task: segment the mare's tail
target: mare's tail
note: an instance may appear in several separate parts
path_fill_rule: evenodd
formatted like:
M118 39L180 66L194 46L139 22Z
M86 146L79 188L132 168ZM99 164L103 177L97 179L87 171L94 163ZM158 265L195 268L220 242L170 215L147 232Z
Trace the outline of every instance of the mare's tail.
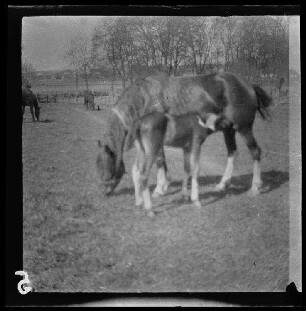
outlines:
M272 103L272 98L259 86L255 84L253 84L253 87L256 94L257 100L257 105L258 103L257 109L263 119L270 118L271 116L269 111L269 107Z
M128 151L133 147L134 142L136 139L140 141L140 120L136 120L131 126L128 132L128 134L126 138L125 146L125 150Z

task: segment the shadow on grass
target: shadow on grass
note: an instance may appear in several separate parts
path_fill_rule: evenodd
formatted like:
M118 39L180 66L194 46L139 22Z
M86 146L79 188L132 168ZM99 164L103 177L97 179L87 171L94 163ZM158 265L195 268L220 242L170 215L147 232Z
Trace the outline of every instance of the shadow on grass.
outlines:
M200 201L210 199L210 201L204 204L210 204L223 199L228 196L239 195L249 190L252 182L253 174L239 175L241 176L232 177L231 185L223 191L217 192L213 190L206 191L200 195ZM285 172L281 171L272 170L267 172L262 172L261 176L263 181L262 193L267 193L278 188L283 184L289 180L289 172ZM198 180L199 186L203 186L214 185L220 182L222 176L200 176ZM182 181L179 180L175 180L171 182L168 192L167 192L166 196L175 194L181 190ZM116 196L126 194L134 195L134 188L133 187L129 188L123 188L117 191L112 195ZM189 203L180 198L181 199L173 201L170 205L166 207L163 211L176 207L180 204ZM149 186L152 193L156 185ZM158 207L162 205L164 204L159 204ZM156 213L162 212L161 210Z
M231 183L229 187L223 191L218 192L213 190L207 191L199 195L200 201L207 201L203 204L207 205L211 204L230 196L235 195L239 195L243 193L248 191L251 185L253 174L246 174L235 177L232 177ZM267 193L280 187L284 183L289 181L289 172L286 172L271 170L272 171L264 172L261 174L263 182L261 193ZM203 176L199 178L199 185L204 186L216 184L221 180L222 176ZM182 204L187 204L192 202L190 201L185 201L182 197L164 206L163 210L156 211L157 214L178 207ZM181 182L176 181L171 184L171 187L175 185L180 186ZM159 208L161 205L158 205Z
M50 119L46 118L46 119L38 121L38 122L43 123L49 123L54 122L54 119Z
M46 118L46 119L33 122L35 121L31 120L23 120L23 123L31 123L35 124L40 123L49 123L54 122L54 119L50 119Z

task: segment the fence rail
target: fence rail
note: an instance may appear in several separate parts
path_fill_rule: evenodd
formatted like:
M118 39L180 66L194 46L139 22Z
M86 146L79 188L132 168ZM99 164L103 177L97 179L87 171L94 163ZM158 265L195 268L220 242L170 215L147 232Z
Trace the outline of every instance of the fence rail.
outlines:
M77 98L83 98L84 96L84 92L77 92L77 94L74 92L56 92L48 91L46 92L37 92L36 95L39 102L46 103L57 102L64 99L68 99L70 100L76 97L77 95ZM110 95L107 91L97 92L99 91L94 91L92 92L95 97L101 97L108 96Z

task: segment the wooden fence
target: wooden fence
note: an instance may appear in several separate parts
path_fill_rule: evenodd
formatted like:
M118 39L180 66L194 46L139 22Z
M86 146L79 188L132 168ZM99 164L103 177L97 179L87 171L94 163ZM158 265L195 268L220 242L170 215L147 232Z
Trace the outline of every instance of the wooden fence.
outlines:
M58 92L37 92L36 94L38 101L38 102L45 103L54 103L59 102L59 101L68 99L69 101L75 98L76 95L75 92L66 92L62 93ZM95 97L105 96L109 96L109 93L104 91L105 92L101 92L96 91L92 92ZM84 92L78 92L77 94L77 98L83 98L84 96Z

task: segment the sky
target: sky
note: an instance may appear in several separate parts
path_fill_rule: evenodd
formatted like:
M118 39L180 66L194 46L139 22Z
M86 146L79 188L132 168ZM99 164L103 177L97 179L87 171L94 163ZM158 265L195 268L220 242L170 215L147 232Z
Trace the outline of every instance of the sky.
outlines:
M40 17L24 17L22 23L22 43L23 47L22 54L23 58L30 62L36 70L51 70L66 69L67 67L64 57L64 54L68 47L69 39L78 33L91 35L94 27L102 17L88 16L42 16Z

